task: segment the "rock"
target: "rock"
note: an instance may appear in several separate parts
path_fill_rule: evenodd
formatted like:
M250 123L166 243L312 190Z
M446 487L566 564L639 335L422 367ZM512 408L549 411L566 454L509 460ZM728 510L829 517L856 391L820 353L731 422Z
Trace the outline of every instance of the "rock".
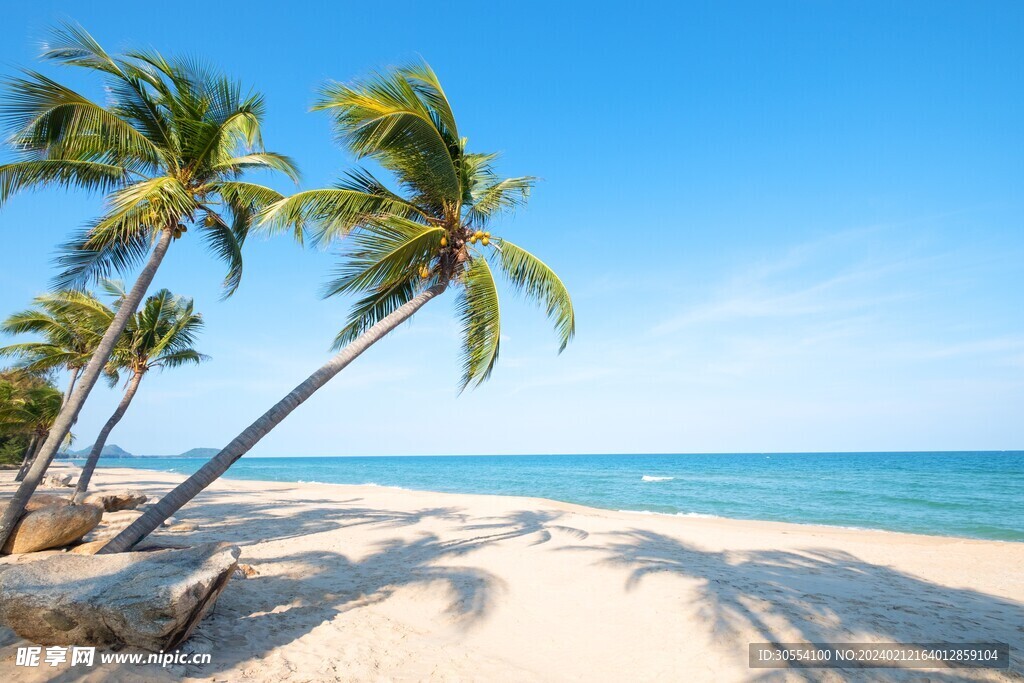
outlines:
M195 531L199 529L198 524L187 522L182 522L169 527L167 531L175 533L183 533Z
M30 498L25 508L25 512L31 512L45 507L58 506L65 506L71 504L71 498L60 496L55 494L37 493Z
M15 527L9 539L0 553L27 553L67 545L78 540L97 526L102 518L102 509L92 505L58 505L39 509L25 514Z
M147 501L148 496L138 491L113 491L111 492L98 492L90 494L84 499L84 502L101 506L107 512L114 512L124 510L133 510Z
M70 487L73 476L69 473L64 474L49 474L44 477L42 484L45 487L59 488L62 487Z
M80 544L71 548L69 552L76 554L89 555L93 555L109 542L109 539L93 541Z
M252 566L248 564L244 564L240 563L234 571L233 578L240 579L248 579L259 575L258 571Z
M236 567L240 552L237 546L211 543L180 550L174 550L97 555L64 554L36 562L12 566L0 574L0 619L24 639L43 645L71 645L120 648L127 647L156 651L172 650L186 639L225 587Z

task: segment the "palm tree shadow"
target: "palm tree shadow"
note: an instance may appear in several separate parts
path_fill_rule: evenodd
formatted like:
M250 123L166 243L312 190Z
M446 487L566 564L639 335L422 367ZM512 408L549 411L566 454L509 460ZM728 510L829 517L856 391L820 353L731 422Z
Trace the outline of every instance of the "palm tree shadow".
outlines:
M717 639L728 647L741 648L745 658L751 629L762 642L895 642L1001 642L1011 644L1011 670L1019 676L1024 666L1020 654L1024 646L1024 604L969 589L938 585L890 567L868 563L849 553L832 549L728 551L706 551L653 531L635 529L614 534L614 541L596 546L568 548L602 553L601 562L630 569L625 585L627 591L635 590L651 575L667 573L698 580L698 613L710 621ZM844 679L854 673L869 680L886 680L903 675L934 680L976 680L983 672L963 670L900 671L875 669L856 672L844 668ZM823 671L787 669L755 673L754 680L791 679L795 676L818 681Z
M490 545L518 538L528 538L534 546L551 538L550 528L584 538L585 532L552 524L561 514L523 510L506 517L486 518L485 523L460 525L466 537L444 540L432 533L423 533L413 540L388 539L377 544L367 556L355 561L342 553L326 550L307 551L274 557L265 561L266 568L300 565L300 571L262 575L238 583L222 595L212 615L201 624L187 645L197 652L217 652L214 663L179 672L183 675L206 676L243 666L253 658L250 647L223 648L223 639L257 644L260 656L293 642L315 628L349 611L386 601L403 587L442 583L450 601L444 611L454 628L471 629L492 612L496 596L506 589L501 579L485 569L447 563ZM349 507L352 514L343 525L378 524L388 527L412 525L431 516L466 521L465 515L449 508L433 508L407 513ZM325 511L320 507L306 514L323 517ZM282 594L290 597L288 605L279 604ZM224 537L224 528L215 529L218 536ZM290 525L303 521L290 516Z

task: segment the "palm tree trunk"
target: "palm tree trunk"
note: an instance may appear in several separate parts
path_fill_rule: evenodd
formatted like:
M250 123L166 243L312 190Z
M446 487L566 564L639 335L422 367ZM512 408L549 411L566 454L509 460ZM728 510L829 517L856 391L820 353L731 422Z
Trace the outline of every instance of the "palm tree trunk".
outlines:
M101 430L93 446L76 485L75 502L80 502L84 497L100 456L110 433L122 418L134 397L144 374L143 372L136 372L132 377L118 406Z
M247 428L201 468L151 507L139 518L97 552L104 554L122 552L130 549L228 470L230 466L240 458L293 411L368 348L401 324L429 301L445 291L446 284L438 284L424 291L379 321L311 375Z
M39 445L39 434L33 433L27 448L20 469L14 481L21 482L24 478L36 454L37 448Z
M40 483L44 473L76 420L81 409L102 371L130 318L136 311L152 281L166 253L172 238L171 229L163 229L149 259L132 288L119 308L114 318L82 373L74 390L52 426L47 437L21 485L0 516L0 548L4 545L23 513L26 504Z
M79 376L81 372L81 368L72 368L70 370L71 374L69 384L63 397L62 406L67 404L73 392Z

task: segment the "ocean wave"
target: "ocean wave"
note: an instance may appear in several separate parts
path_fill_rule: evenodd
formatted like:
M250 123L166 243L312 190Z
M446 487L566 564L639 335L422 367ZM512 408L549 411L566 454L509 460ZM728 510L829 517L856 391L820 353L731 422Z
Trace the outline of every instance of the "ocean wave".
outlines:
M669 481L674 480L674 477L668 476L659 476L643 475L641 479L645 482L658 482Z
M694 512L677 512L673 513L669 512L659 512L647 510L639 510L621 509L617 511L623 513L646 515L667 516L698 518L720 519L720 516L710 514Z
M406 491L413 490L402 486L381 484L373 482L367 482L357 485L362 486L381 488L384 488L396 490Z

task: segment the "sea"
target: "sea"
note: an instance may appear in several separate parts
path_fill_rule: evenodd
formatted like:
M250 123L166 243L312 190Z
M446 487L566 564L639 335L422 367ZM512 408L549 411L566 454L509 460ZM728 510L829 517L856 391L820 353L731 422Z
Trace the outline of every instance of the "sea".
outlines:
M226 473L227 478L284 482L371 485L430 491L538 497L601 508L647 514L763 520L1022 542L1024 538L1024 451L998 452L786 453L471 456L291 457L243 457ZM125 467L190 474L206 462L205 458L135 457L102 459L100 466Z

